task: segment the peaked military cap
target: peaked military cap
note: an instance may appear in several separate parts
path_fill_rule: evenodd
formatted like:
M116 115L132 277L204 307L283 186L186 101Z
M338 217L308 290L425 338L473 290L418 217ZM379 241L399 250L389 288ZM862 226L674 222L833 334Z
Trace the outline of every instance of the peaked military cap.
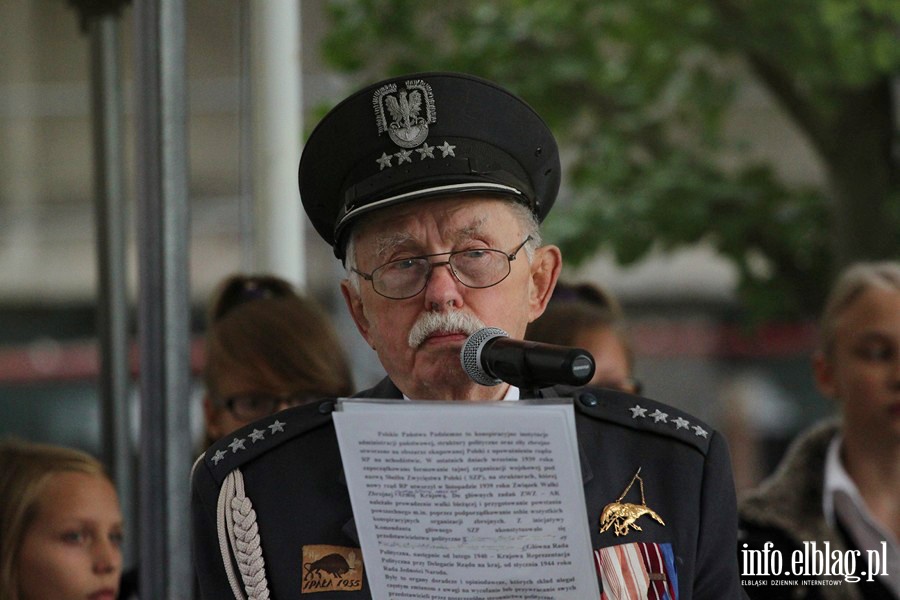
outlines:
M344 235L354 220L371 211L404 202L447 195L478 193L507 195L528 206L540 221L546 216L556 197L560 181L560 165L557 145L551 131L539 115L519 97L489 81L466 74L439 72L410 74L375 83L350 96L331 110L315 128L304 148L299 167L299 186L302 203L317 232L333 247L336 257L344 259Z

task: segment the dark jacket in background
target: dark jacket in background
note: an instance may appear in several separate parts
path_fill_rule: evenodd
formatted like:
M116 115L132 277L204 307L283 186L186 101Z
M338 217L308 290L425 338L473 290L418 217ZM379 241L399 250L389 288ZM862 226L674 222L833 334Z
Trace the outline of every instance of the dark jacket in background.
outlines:
M848 543L849 537L828 527L823 510L825 464L829 445L839 430L838 421L830 420L814 426L797 437L786 453L776 472L740 502L739 561L743 570L743 550L762 550L767 542L772 542L771 550L780 552L785 569L790 569L792 552L803 548L803 541L816 541L819 549L824 549L824 542L828 542L830 549L845 552L856 548ZM852 583L844 581L839 585L803 585L779 586L767 584L744 586L750 598L764 600L895 600L888 590L876 580L867 583L864 577L862 582ZM744 577L744 581L828 579L824 577L798 576Z

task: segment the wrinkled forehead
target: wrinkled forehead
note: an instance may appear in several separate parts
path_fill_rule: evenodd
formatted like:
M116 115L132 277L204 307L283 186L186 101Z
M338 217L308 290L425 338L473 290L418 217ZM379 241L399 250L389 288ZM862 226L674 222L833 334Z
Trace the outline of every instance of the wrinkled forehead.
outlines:
M365 246L366 252L380 256L399 246L424 247L429 240L438 239L442 242L452 244L474 239L482 239L488 242L505 240L505 236L520 229L511 200L499 198L479 198L454 198L399 205L375 212L356 226L353 235L357 247Z

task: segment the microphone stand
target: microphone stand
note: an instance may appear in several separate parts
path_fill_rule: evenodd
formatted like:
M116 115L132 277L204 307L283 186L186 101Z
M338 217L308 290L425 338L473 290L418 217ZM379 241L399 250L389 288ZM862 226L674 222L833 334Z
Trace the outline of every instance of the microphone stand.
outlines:
M516 385L519 389L519 395L520 399L536 399L540 398L539 390L545 386L534 380L534 378L530 377L526 379L524 378L520 381L516 381L514 377L510 377L509 380L505 380L511 385Z
M536 386L533 381L529 381L519 386L519 393L520 399L536 399L540 397L538 393L540 386Z

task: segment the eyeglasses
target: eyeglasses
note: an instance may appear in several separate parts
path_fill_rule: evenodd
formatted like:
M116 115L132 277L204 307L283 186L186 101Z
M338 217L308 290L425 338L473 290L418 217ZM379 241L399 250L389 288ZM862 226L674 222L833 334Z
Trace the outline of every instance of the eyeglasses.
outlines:
M495 249L483 248L445 252L418 256L391 261L384 264L367 274L353 268L352 271L372 283L375 292L387 298L399 300L410 298L421 292L425 287L435 267L447 265L456 280L467 287L477 289L487 288L499 284L511 273L511 261L515 260L517 253L532 239L530 235L510 253ZM438 256L447 256L447 261L432 262L428 259Z
M309 392L301 392L282 396L261 393L233 395L225 399L223 403L235 418L244 421L253 421L270 415L276 412L281 404L290 407L297 406L311 402L320 397Z
M283 298L294 294L291 284L277 277L265 275L257 276L233 276L225 283L211 312L211 318L213 322L219 321L237 307L248 302L258 299Z

